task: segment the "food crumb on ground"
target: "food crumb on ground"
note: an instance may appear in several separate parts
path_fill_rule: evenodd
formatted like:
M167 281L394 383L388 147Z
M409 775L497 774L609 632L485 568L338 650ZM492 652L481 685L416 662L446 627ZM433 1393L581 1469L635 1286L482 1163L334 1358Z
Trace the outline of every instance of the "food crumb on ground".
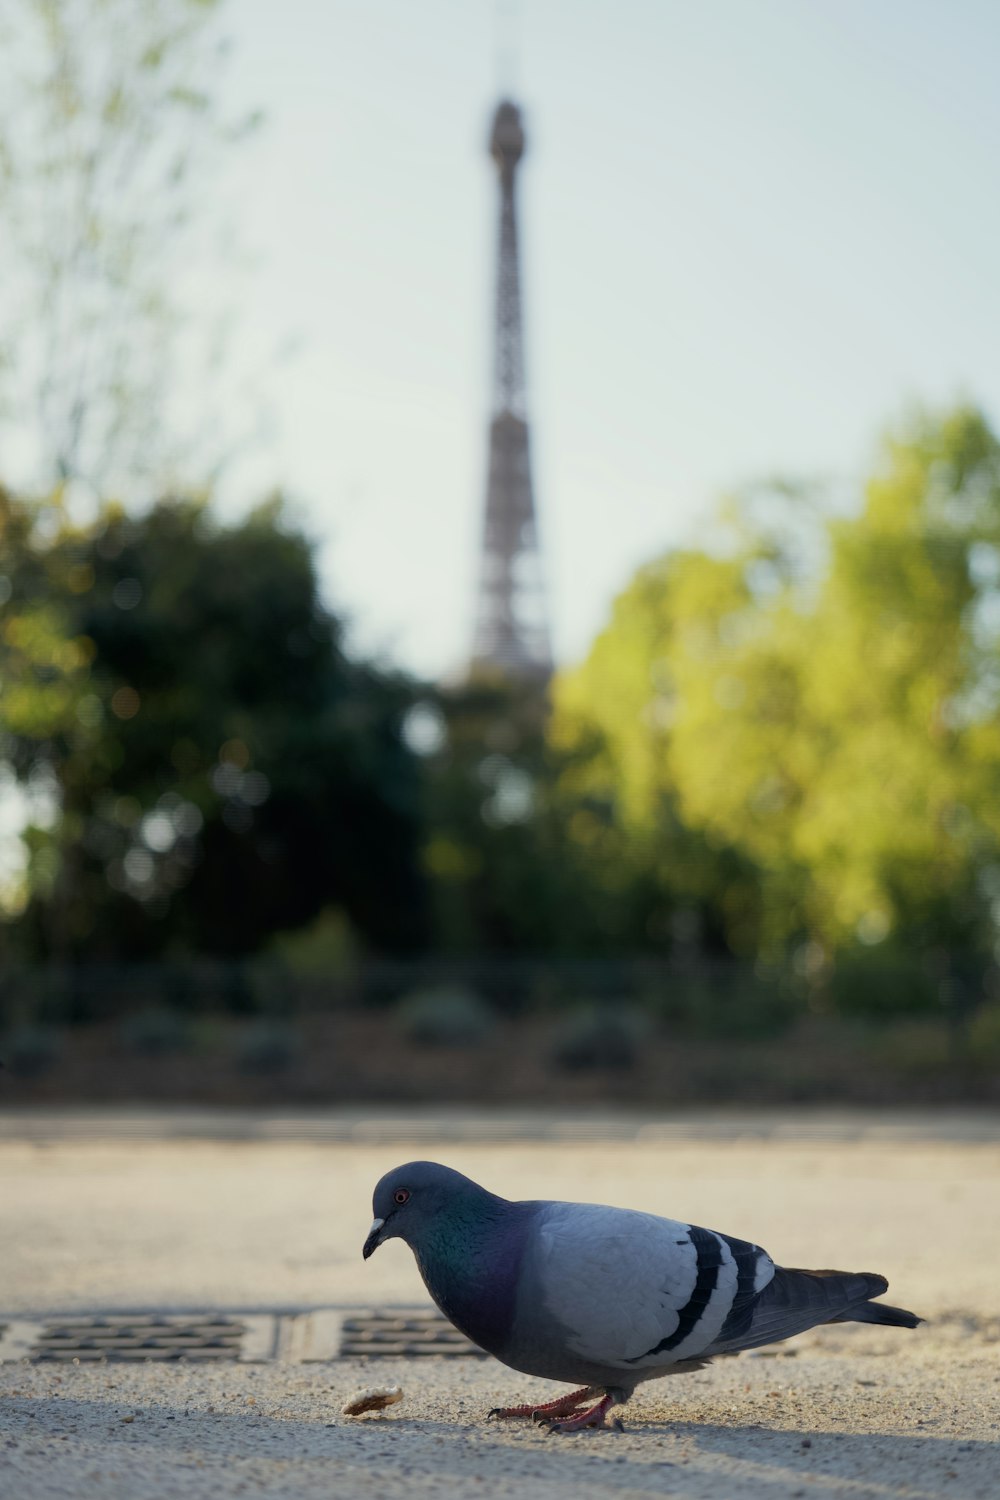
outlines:
M357 1393L342 1409L343 1415L356 1416L372 1411L382 1410L401 1401L404 1397L401 1385L381 1388L368 1388Z

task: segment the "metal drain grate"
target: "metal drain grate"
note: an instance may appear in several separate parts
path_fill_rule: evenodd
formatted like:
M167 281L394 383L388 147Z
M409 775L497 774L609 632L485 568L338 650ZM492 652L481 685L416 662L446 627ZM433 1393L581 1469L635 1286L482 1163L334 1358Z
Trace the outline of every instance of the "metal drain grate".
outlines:
M386 1308L325 1308L303 1313L202 1311L188 1314L146 1311L37 1316L26 1319L7 1316L0 1324L0 1365L16 1362L78 1364L112 1361L270 1362L323 1363L351 1356L481 1356L485 1353L452 1327L434 1308L425 1306Z
M154 1360L160 1362L181 1360L198 1361L245 1359L244 1340L248 1331L244 1322L222 1316L109 1315L101 1317L74 1317L45 1322L28 1354L33 1362L137 1361Z
M362 1355L375 1356L472 1356L485 1357L485 1352L468 1339L436 1312L387 1313L367 1312L345 1317L342 1326L339 1353L341 1357Z

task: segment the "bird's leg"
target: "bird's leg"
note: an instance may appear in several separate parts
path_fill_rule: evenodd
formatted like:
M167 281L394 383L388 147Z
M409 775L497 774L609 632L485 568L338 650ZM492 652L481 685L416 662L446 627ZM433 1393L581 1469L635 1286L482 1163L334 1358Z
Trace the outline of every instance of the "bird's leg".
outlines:
M493 1408L488 1414L488 1419L532 1418L544 1420L559 1417L575 1411L585 1402L597 1394L598 1387L586 1387L557 1398L545 1404L527 1404L504 1408Z
M553 1417L543 1419L550 1432L570 1433L589 1428L599 1429L607 1427L607 1413L614 1405L619 1404L619 1398L609 1392L604 1395L601 1400L592 1407L575 1415L568 1415L564 1420ZM619 1431L624 1431L621 1421L616 1418L611 1425Z

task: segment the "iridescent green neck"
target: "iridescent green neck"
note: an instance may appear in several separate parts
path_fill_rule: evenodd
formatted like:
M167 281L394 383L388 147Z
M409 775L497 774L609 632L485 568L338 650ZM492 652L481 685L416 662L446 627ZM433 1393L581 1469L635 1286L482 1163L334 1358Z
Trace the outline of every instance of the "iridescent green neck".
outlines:
M501 1349L510 1331L526 1226L524 1207L485 1194L454 1203L422 1228L419 1245L413 1247L422 1277L434 1301L447 1317L473 1340L492 1352Z

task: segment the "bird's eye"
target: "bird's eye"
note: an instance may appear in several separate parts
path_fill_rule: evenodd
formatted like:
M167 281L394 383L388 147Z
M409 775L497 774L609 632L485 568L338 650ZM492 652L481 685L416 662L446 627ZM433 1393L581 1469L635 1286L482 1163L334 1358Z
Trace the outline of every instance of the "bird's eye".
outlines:
M406 1203L410 1196L410 1191L404 1188L400 1188L394 1192L394 1202L398 1205L402 1205Z

